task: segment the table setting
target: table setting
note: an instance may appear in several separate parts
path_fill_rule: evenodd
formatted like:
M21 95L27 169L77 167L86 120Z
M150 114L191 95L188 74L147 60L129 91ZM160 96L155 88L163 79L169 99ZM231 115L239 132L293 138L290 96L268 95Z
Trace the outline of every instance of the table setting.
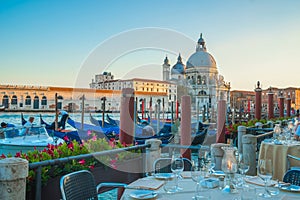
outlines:
M233 152L232 147L226 147L227 156L223 156L222 163L222 170L214 171L213 167L213 160L210 160L206 163L201 160L192 160L192 166L191 171L184 171L181 166L180 158L174 158L171 165L172 171L171 173L156 174L136 180L136 181L128 185L121 199L122 200L150 200L154 199L161 200L221 200L234 200L277 199L300 199L300 190L299 186L294 186L272 179L273 171L268 171L267 168L271 161L261 161L258 165L258 176L247 176L246 174L248 167L247 163L244 163L243 155L236 156Z

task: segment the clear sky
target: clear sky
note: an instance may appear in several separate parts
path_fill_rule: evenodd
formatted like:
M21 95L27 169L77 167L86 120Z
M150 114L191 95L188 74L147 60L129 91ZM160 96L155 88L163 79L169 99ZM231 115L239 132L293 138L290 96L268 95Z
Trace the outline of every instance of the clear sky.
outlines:
M177 57L180 52L185 63L191 54L195 52L196 43L201 32L206 42L208 52L212 54L216 60L219 72L224 76L226 81L231 83L232 89L253 90L258 79L264 89L270 86L277 87L300 87L300 1L295 0L188 0L71 0L0 0L0 84L32 85L74 87L88 87L95 74L101 74L103 70L110 71L118 78L140 77L154 79L162 79L161 65L167 54L173 66L176 62Z

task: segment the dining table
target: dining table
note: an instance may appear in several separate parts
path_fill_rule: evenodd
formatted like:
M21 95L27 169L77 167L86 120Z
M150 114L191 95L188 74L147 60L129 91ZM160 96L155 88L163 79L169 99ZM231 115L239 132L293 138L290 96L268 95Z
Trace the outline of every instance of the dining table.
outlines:
M282 182L284 175L288 169L288 160L287 155L289 154L298 157L300 157L300 142L292 140L287 142L283 141L266 140L262 142L259 150L259 154L258 158L259 160L264 159L271 159L272 161L273 173L273 179L277 179ZM291 161L291 166L300 166L300 162L295 161Z
M140 190L144 192L143 187L139 187L139 184L132 183L134 187L130 186L126 188L120 200L152 199L163 200L192 200L190 199L198 200L194 198L196 189L196 184L191 177L183 178L179 180L179 187L181 187L180 191L172 193L167 193L165 190L165 185L167 181L158 180L153 176L149 176L137 180L136 183L140 183L144 185L149 181L149 185L153 185L155 181L162 181L162 183L159 187L155 188L146 188L149 195L144 195L138 196ZM261 197L260 198L259 193L263 193L265 190L262 184L256 184L256 182L248 182L244 188L236 189L232 192L224 191L224 184L220 181L217 187L211 188L202 188L200 194L202 193L208 195L210 200L241 200L242 195L245 194L245 188L255 188L255 197L251 199L259 199L265 199ZM277 187L278 194L268 199L278 199L285 200L300 199L300 187L295 191L286 190L282 190ZM258 177L246 176L249 178L255 180L259 180ZM250 195L247 190L246 195Z

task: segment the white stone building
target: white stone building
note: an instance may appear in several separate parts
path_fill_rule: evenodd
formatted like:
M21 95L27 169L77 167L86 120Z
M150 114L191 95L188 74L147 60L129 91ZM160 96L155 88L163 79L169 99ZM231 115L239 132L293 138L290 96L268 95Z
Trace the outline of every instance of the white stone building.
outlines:
M211 54L207 52L206 44L201 34L196 46L196 52L191 55L188 59L185 66L182 60L180 53L176 64L170 68L169 60L166 56L163 66L163 81L170 81L177 84L179 86L186 87L189 95L191 95L192 99L193 106L192 110L196 110L201 113L205 114L206 118L212 121L216 121L217 106L218 101L222 99L226 100L229 106L230 94L230 83L226 83L223 76L219 74L216 62L214 58ZM180 94L178 94L178 98L180 98Z

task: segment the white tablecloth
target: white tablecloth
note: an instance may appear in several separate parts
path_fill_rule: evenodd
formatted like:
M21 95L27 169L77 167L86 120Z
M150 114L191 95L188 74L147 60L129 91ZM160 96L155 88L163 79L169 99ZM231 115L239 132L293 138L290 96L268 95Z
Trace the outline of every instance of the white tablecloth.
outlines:
M177 193L169 194L166 193L162 187L156 191L160 194L155 198L158 200L191 200L194 195L195 195L196 183L191 180L193 179L187 178L180 180L179 185L179 186L183 188L183 190ZM238 193L234 194L223 193L221 189L217 188L213 188L215 189L208 189L210 190L211 200L237 200L241 199L241 189L238 190ZM280 190L280 191L279 195L273 197L268 199L280 199L285 200L300 199L300 193L292 192L285 192ZM129 194L135 190L131 189L126 189L121 199L122 200L130 200L132 199ZM256 188L256 194L260 193L264 191L264 188L256 185L250 185ZM153 177L147 177L143 179L148 179ZM257 196L257 199L262 199L262 198Z
M267 158L272 160L273 164L273 179L275 179L282 180L285 173L288 169L287 168L287 155L290 154L295 156L300 157L300 143L298 142L297 142L293 144L285 145L286 144L277 145L273 143L262 142L261 145L259 153L259 159L265 159ZM291 162L292 166L293 166L297 165L292 163Z

